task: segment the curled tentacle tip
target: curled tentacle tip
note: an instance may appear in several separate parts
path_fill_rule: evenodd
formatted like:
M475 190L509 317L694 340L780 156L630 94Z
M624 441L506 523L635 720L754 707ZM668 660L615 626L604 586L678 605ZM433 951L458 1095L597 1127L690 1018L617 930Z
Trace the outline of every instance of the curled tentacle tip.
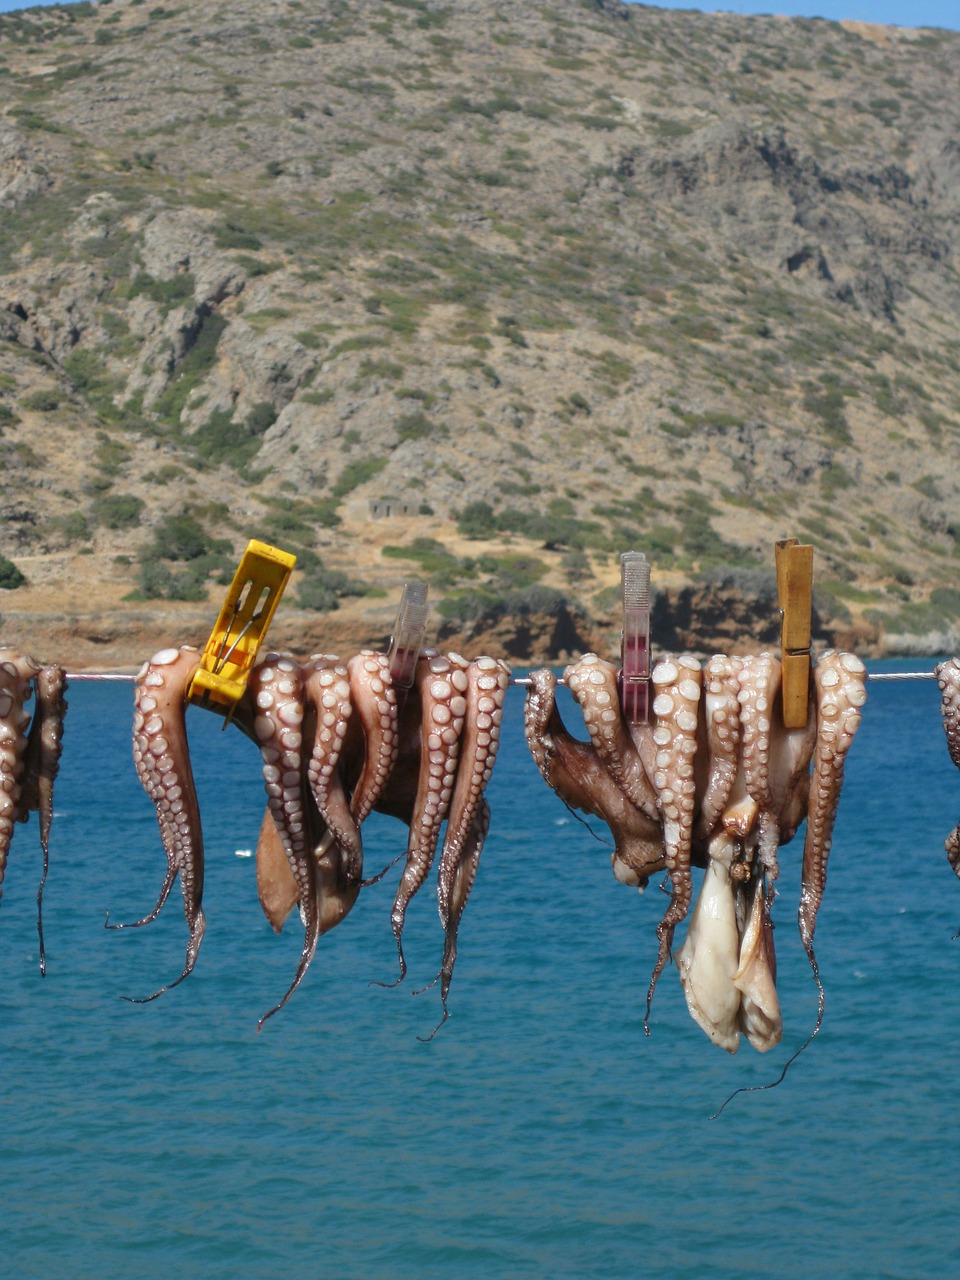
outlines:
M393 989L400 985L405 976L405 972L399 975L393 982L389 982L377 980L371 980L368 985L379 987L386 989Z
M439 972L431 981L424 986L413 991L412 995L417 996L426 992L433 988L442 975Z
M441 1019L430 1034L426 1037L418 1035L417 1038L420 1043L430 1043L444 1025L448 1019L449 1015L446 1008Z

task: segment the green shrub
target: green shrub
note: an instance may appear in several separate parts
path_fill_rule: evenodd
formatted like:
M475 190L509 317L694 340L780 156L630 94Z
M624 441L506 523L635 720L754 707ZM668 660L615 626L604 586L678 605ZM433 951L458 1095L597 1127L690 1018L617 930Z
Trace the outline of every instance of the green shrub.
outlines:
M0 589L14 589L26 584L27 579L20 569L7 557L0 555Z
M332 493L335 498L342 498L361 485L375 477L386 466L388 459L384 456L372 456L364 459L358 459L347 464L343 469L332 489Z
M166 559L177 561L190 561L198 558L208 551L208 537L203 527L196 518L189 514L185 513L165 517L157 526L154 532L154 546L156 555Z
M497 532L497 525L495 513L491 505L485 501L477 500L467 505L461 513L457 521L457 530L462 536L473 539L482 539L491 537Z
M138 526L145 503L139 497L129 494L107 494L96 499L92 505L92 512L98 522L111 529L119 530Z
M41 412L53 412L60 406L61 398L59 392L53 389L39 389L24 397L21 403L25 409Z
M195 279L192 273L179 274L165 280L157 280L145 272L140 272L129 287L129 296L133 298L141 295L146 296L168 309L193 299L195 292Z
M350 595L359 596L366 594L366 587L364 583L352 580L344 572L326 568L318 561L314 564L310 564L305 572L298 588L296 602L300 607L317 612L328 612L336 610L339 606L339 598Z

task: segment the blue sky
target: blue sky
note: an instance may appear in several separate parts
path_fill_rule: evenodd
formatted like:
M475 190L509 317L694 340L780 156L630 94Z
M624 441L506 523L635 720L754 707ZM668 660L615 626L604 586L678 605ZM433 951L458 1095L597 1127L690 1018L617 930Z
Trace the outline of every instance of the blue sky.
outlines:
M696 4L689 0L660 0L659 8L696 8L709 12L724 10L753 15L765 13L776 13L791 16L818 16L833 20L850 19L905 26L936 26L960 29L960 0L702 0ZM26 7L21 0L0 0L0 13ZM540 0L527 0L532 3Z

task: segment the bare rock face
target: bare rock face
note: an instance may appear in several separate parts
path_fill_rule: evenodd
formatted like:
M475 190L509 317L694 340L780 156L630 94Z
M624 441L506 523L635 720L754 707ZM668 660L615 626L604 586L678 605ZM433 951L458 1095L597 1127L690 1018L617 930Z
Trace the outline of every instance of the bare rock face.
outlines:
M214 603L230 564L251 535L291 547L301 558L292 593L324 603L313 622L298 612L295 631L375 640L405 578L428 578L444 638L544 659L615 643L618 553L645 549L660 587L656 642L698 649L775 641L775 604L760 583L777 538L794 535L816 543L822 635L851 635L873 650L942 640L960 627L957 431L960 219L960 36L945 32L661 10L609 0L400 5L387 0L275 0L267 21L257 0L174 8L113 4L0 15L0 215L0 443L5 503L34 517L0 528L0 552L31 562L18 614L56 612L43 590L107 613ZM555 593L549 607L529 607L537 589Z
M53 186L55 180L45 162L46 157L43 148L28 139L15 130L0 128L0 209L15 207L36 196Z

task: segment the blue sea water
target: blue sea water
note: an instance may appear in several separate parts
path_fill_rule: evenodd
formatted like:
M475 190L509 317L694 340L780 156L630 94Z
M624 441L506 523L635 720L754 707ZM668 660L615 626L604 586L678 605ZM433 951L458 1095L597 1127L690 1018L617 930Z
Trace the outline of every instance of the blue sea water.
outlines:
M816 943L828 1000L823 1030L776 1090L739 1094L717 1120L708 1118L733 1089L769 1082L813 1026L817 996L795 927L800 840L784 849L776 920L784 1044L762 1057L745 1045L733 1059L711 1045L687 1015L675 970L663 974L647 1039L641 1017L664 898L653 885L643 897L613 881L607 851L542 783L522 743L522 690L510 690L503 746L490 789L494 821L465 919L448 1023L431 1043L421 1043L439 1016L438 992L411 993L435 974L442 941L431 884L412 905L405 934L410 975L396 990L369 985L396 975L389 915L396 875L367 890L342 926L324 939L301 990L258 1036L256 1020L287 989L302 937L295 917L278 939L259 913L252 857L264 801L255 749L199 710L188 716L207 844L207 935L194 976L153 1003L137 1007L118 997L148 993L180 972L187 932L177 896L150 928L107 933L103 917L132 918L152 904L165 864L152 812L131 768L129 686L74 685L70 698L45 907L48 977L38 976L35 898L40 855L35 821L15 833L0 915L0 1031L3 1072L0 1119L0 1276L80 1279L202 1277L629 1277L954 1277L960 1273L957 1172L960 1126L957 1080L960 1010L960 888L943 855L943 838L960 817L960 776L945 751L934 682L871 684L862 728L850 757ZM377 868L402 849L403 828L375 815L364 829L368 868Z

